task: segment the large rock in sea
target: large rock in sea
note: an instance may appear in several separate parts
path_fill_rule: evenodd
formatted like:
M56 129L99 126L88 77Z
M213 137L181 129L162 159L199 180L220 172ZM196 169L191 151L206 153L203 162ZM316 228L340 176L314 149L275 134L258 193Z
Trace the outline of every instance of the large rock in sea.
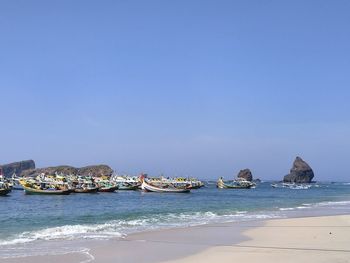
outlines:
M32 169L24 171L20 174L20 176L29 177L34 177L43 173L47 175L61 174L68 175L82 175L98 177L103 176L111 176L113 172L113 171L109 166L105 165L93 165L80 168L76 168L71 166L61 165L63 166L48 167L44 168Z
M289 174L285 176L284 177L283 181L285 182L292 183L310 183L314 177L314 173L311 167L304 161L300 157L296 157L296 158L291 169Z
M238 172L237 178L242 178L248 181L252 181L253 179L252 173L251 173L250 169L242 169L244 170L240 170L239 174Z
M24 161L16 162L8 164L0 165L0 166L2 169L5 176L6 177L10 177L15 173L16 175L20 175L23 171L32 170L30 169L35 169L35 162L32 160L26 160Z

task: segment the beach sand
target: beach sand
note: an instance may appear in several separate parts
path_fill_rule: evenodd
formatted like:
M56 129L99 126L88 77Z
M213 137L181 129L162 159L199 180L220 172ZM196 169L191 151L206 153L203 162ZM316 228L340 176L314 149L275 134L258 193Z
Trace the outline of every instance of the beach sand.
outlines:
M264 225L260 227L247 230L243 233L251 239L234 245L226 245L212 247L194 255L177 260L167 261L167 263L198 262L249 262L253 263L258 262L306 262L310 263L315 262L343 262L341 263L350 262L350 216L340 216L316 217L275 220L266 221Z
M142 262L187 263L208 262L257 262L261 263L268 262L337 262L341 263L350 262L350 214L340 216L333 216L281 219L263 221L240 222L223 224L207 225L177 229L151 231L131 235L121 240L100 241L86 242L85 246L89 249L87 253L73 253L60 256L40 256L10 259L2 259L1 262L10 263L29 262L27 263L54 262L64 263L87 262L115 263Z

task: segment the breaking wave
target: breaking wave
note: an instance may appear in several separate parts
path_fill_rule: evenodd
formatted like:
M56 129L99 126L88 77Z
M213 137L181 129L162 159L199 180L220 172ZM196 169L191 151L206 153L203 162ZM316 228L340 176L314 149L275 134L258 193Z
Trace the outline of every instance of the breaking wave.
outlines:
M100 224L87 224L67 225L55 227L51 227L37 230L24 232L8 239L0 241L0 246L8 246L36 241L62 240L91 239L101 240L113 238L123 238L128 234L147 230L158 229L193 226L201 225L211 223L220 223L246 220L278 218L282 217L276 213L249 213L246 211L239 211L229 214L219 214L207 211L209 212L179 213L158 214L151 216L144 216L137 219L127 220L113 220Z

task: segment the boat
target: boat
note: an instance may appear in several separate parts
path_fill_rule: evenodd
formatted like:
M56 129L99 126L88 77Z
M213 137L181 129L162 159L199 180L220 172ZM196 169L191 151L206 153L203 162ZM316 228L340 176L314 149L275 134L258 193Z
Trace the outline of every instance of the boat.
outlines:
M139 177L124 175L116 175L116 174L111 176L110 181L114 183L118 186L118 190L137 190L140 188L141 184Z
M53 184L50 181L49 183L45 182L41 182L30 180L26 181L28 180L21 179L20 182L26 194L34 194L55 195L67 195L71 193L71 192L68 188Z
M137 190L139 189L139 185L137 184L130 183L126 182L122 183L117 183L118 189L119 190Z
M0 196L4 196L11 192L11 187L5 178L2 171L2 169L0 166Z
M224 189L249 189L255 186L254 184L248 181L244 180L235 180L230 183L224 182L223 178L221 176L217 182L217 188Z
M78 181L74 183L74 192L77 193L94 193L98 192L99 188L97 186L94 182L94 179L89 176L79 176L77 180Z
M11 188L7 187L9 188L2 187L1 183L0 186L0 196L4 196L11 192Z
M93 184L94 185L88 184L79 184L74 188L74 192L77 193L94 193L98 192L99 188L97 187Z
M272 186L270 187L277 188L286 188L294 190L306 190L311 188L311 185L309 184L303 184L289 183L285 183L277 184L279 183L274 183L270 185ZM314 187L318 187L320 186L316 186Z
M141 186L142 189L148 192L168 193L189 193L190 191L190 189L189 188L185 188L175 187L174 185L170 184L157 184L157 185L150 183L146 182L146 178L143 176L141 176L140 179L142 183Z
M97 183L99 193L100 192L115 192L118 188L118 186L108 181L107 181L102 180Z

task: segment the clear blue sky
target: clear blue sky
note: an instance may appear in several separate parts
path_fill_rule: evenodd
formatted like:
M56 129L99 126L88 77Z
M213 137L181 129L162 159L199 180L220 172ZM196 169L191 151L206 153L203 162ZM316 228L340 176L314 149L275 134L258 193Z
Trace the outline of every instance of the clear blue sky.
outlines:
M120 172L177 175L191 175L203 178L231 177L243 168L250 167L257 178L280 179L287 173L296 155L302 156L313 168L318 180L350 180L350 1L329 1L112 1L24 1L2 0L0 4L0 44L1 148L0 163L32 158L40 166L66 164L79 166L104 162Z

